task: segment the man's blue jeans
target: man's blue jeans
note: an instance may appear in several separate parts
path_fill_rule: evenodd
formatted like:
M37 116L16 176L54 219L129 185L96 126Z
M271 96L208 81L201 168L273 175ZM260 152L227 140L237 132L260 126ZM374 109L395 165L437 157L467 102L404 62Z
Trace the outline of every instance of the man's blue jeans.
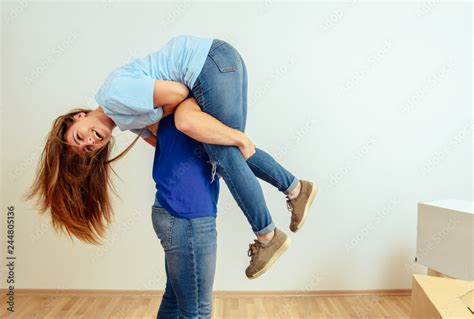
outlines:
M261 236L272 231L275 227L265 201L262 189L258 182L257 177L269 183L286 195L298 185L298 179L282 166L269 154L258 148L253 156L245 160L238 147L207 144L203 144L213 166L215 172L222 176L234 198L246 217L251 226L254 233ZM191 94L197 101L201 109L219 120L228 126L244 132L246 123L247 109L247 73L245 64L241 56L233 46L221 40L215 39L212 45L202 70L191 90Z
M187 219L178 218L171 215L156 202L152 207L152 219L153 227L160 241L165 253L165 268L167 280L165 290L157 316L158 319L211 318L212 310L212 293L216 263L217 238L216 217L210 216Z

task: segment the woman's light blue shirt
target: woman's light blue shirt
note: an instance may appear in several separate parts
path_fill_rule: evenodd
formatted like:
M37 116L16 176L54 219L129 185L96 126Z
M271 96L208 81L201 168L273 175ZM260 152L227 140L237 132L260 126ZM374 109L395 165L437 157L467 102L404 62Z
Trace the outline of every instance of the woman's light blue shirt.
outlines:
M202 69L214 38L201 37L186 35L180 35L172 38L157 51L149 54L142 58L135 58L128 63L113 70L107 77L95 96L96 102L102 107L104 111L116 124L121 131L130 130L136 133L142 128L157 122L161 119L163 112L161 106L154 108L153 102L154 84L155 80L171 80L183 83L191 90ZM145 131L143 138L149 135L150 131Z

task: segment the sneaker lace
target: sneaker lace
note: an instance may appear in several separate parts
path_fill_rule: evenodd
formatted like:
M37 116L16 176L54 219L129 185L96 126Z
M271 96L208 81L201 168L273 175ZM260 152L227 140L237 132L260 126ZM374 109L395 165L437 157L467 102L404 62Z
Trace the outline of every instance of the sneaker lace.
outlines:
M247 252L247 255L252 258L251 259L250 263L251 262L255 259L254 258L258 253L259 249L261 246L261 244L257 241L259 240L254 240L254 242L253 244L249 244L249 248Z
M293 214L294 208L292 199L290 199L287 195L286 205L287 203L287 208L291 213L291 221L292 223L295 222L295 218L296 218L295 214Z
M290 212L293 212L293 204L291 199L287 196L287 200L286 201L287 207Z

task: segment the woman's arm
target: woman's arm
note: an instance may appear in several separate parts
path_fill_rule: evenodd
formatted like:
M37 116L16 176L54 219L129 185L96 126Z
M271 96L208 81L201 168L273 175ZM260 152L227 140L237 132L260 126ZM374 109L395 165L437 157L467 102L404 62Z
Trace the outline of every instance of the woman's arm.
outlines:
M147 127L151 133L149 137L144 138L145 141L151 145L151 146L156 147L157 135L160 121L155 123L147 126Z
M156 141L157 137L155 135L151 135L143 139L147 142L147 143L154 147L156 147Z
M238 130L227 126L212 116L202 111L201 110L195 98L188 98L178 105L175 111L175 124L177 129L192 138L203 143L233 146L237 146L246 160L255 153L255 146L247 136Z
M156 138L158 131L160 122L156 122L156 123L149 125L147 127Z
M154 108L163 107L163 112L166 109L164 108L173 109L180 103L187 98L189 94L189 90L186 85L176 81L160 80L155 80L154 84L153 99Z

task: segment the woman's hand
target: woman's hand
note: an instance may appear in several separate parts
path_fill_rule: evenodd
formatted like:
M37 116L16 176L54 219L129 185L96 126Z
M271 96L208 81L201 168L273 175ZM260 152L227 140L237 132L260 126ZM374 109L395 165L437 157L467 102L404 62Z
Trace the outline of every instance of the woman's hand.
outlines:
M245 160L246 160L256 153L256 147L252 141L243 133L242 132L240 140L237 145Z
M159 126L159 122L157 122L153 124L147 126L148 128L156 138Z
M157 139L157 137L153 134L143 139L147 142L147 143L154 147L156 147Z

